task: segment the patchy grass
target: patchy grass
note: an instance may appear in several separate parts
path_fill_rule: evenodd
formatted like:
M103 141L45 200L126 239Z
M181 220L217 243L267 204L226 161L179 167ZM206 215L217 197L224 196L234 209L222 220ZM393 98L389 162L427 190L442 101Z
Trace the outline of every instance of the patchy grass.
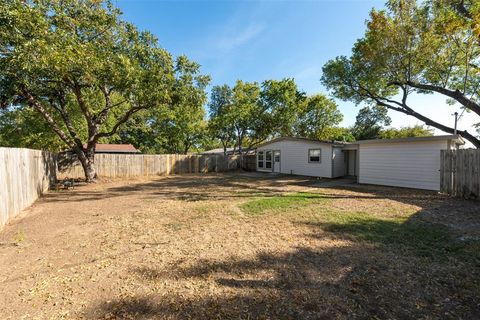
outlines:
M240 204L240 209L244 212L251 215L260 215L269 212L279 212L291 209L299 209L313 203L319 203L320 201L324 201L322 195L314 193L302 192L296 192L298 193L285 194L274 196L265 196L261 198L256 198Z
M19 219L12 221L0 234L0 255L0 306L0 319L306 319L475 319L480 312L476 297L480 296L480 220L477 203L446 198L431 192L373 186L353 186L322 188L316 179L250 174L229 174L187 175L133 181L111 180L45 195ZM12 241L25 239L25 245L14 246Z
M321 227L326 231L335 233L341 236L350 236L354 238L383 245L400 247L404 249L410 250L419 255L439 258L443 258L453 253L466 256L470 256L471 247L479 244L474 241L463 241L456 239L445 225L428 223L423 221L410 221L405 217L398 217L389 219L373 217L367 213L362 212L346 213L331 212L323 216L324 222L320 222ZM473 258L480 258L480 250L478 256Z

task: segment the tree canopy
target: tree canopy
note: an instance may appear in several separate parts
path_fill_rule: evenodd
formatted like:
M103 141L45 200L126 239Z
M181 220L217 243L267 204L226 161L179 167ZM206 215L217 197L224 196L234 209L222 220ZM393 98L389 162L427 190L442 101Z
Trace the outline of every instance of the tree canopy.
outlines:
M384 126L387 126L391 124L391 119L388 115L388 110L384 107L379 105L371 107L365 107L360 110L356 117L356 121L352 129L352 133L356 140L360 140L375 139L380 138L380 134Z
M385 129L380 132L379 137L382 139L392 139L401 138L418 137L433 136L433 130L426 127L422 125L414 125L416 126L405 127L397 128L399 129L393 128Z
M371 105L377 105L415 117L428 125L453 134L454 128L433 120L429 115L422 114L411 105L409 98L412 94L441 94L451 103L456 103L469 112L480 115L480 40L478 24L480 13L480 2L471 0L436 0L420 2L413 0L392 0L387 3L387 10L372 10L365 35L355 43L350 57L341 56L327 62L323 68L322 82L338 98ZM480 139L465 129L457 132L480 148Z
M325 96L320 94L309 96L299 90L293 79L284 79L280 80L265 80L261 84L238 81L232 89L227 85L213 87L209 106L210 110L209 128L212 135L221 141L225 151L228 146L234 146L238 150L243 147L249 149L270 138L281 136L301 136L315 139L334 140L351 140L352 138L348 131L336 126L342 121L343 117L334 102Z
M0 95L3 108L31 108L40 113L46 122L67 146L76 152L84 168L87 180L95 179L95 171L93 166L95 145L101 138L111 136L134 114L142 110L155 108L162 109L171 101L170 90L174 81L172 59L169 53L162 49L153 35L147 32L140 32L131 24L121 20L119 10L113 7L110 2L81 0L50 1L46 0L5 0L0 8Z
M316 94L306 98L300 110L297 118L294 124L294 128L296 135L313 139L324 140L342 140L347 137L338 137L342 135L337 126L343 120L343 116L339 110L336 103L332 100L321 94Z

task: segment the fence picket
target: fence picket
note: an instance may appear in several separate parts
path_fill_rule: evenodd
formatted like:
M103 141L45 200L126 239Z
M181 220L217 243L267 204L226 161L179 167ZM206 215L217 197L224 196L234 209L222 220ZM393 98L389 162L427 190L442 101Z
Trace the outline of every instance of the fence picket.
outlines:
M97 173L100 177L127 177L195 173L221 172L238 169L241 165L240 156L236 155L232 156L216 155L178 155L174 154L150 155L124 154L97 154L95 157L95 165ZM61 178L84 178L83 169L75 156L61 155L58 164L58 176ZM255 170L255 156L244 156L244 169Z
M472 199L473 198L477 199L480 198L480 149L462 149L458 150L442 150L441 155L441 167L440 171L441 191L454 196Z

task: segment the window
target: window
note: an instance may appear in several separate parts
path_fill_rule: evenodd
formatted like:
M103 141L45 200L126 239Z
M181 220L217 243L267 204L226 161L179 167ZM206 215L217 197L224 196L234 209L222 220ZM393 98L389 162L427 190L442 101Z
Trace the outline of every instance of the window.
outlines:
M280 162L280 151L275 151L274 154L274 162Z
M264 153L263 151L259 151L258 154L257 158L258 168L263 168L264 166Z
M265 168L270 169L272 168L272 151L270 150L265 152Z
M321 149L309 149L308 152L308 161L311 162L316 163L320 163L321 161Z

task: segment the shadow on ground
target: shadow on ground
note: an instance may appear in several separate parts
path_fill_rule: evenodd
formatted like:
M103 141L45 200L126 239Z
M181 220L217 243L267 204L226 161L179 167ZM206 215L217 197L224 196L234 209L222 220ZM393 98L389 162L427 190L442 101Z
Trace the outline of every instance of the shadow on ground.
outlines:
M478 203L454 200L432 192L386 187L349 185L334 187L352 194L334 193L320 188L316 191L327 199L389 199L418 206L422 209L406 221L378 219L367 215L347 217L342 221L297 222L310 231L305 236L318 244L310 246L300 246L286 253L264 251L249 259L234 256L222 261L179 261L170 269L158 269L153 266L140 266L130 270L145 285L152 286L174 279L189 286L175 293L161 292L111 301L102 301L89 307L85 312L88 317L184 319L330 319L334 318L353 319L409 319L413 318L474 319L480 314L480 244L474 236L470 239L458 231L470 224L476 227L472 235L479 231L480 219ZM182 189L193 188L196 182L174 179L169 181L157 181L141 186L133 186L132 191L174 187L173 196L183 197ZM267 187L282 185L282 181L264 180L258 188L245 182L245 189L254 193ZM221 181L214 179L206 181L205 190L217 186L242 185L241 181L229 181L225 178ZM316 181L307 180L298 182L303 186L318 185ZM211 195L204 191L198 191L206 197L222 197L222 195ZM324 241L327 245L317 245Z
M169 294L165 292L138 297L99 303L87 312L88 316L95 318L112 317L124 318L209 319L310 319L351 318L473 318L480 313L480 308L475 294L479 284L463 280L471 277L471 269L450 265L432 274L433 263L411 256L400 256L379 251L367 246L354 245L323 250L299 248L287 254L262 253L252 260L232 259L220 262L202 261L192 266L176 268L163 273L153 268L142 268L131 270L143 281L150 284L163 281L173 273L180 279L189 279L196 283L213 279L214 283L210 285L209 294Z
M480 215L478 202L461 201L447 198L434 192L376 186L338 185L326 188L316 179L279 176L249 176L238 174L197 176L175 176L110 188L100 194L84 189L47 195L44 201L92 201L128 195L145 199L176 199L184 201L223 200L238 198L270 197L284 194L286 187L304 188L328 200L350 200L387 199L419 207L419 211L408 220L383 219L369 215L344 215L342 222L325 219L310 221L296 220L299 232L305 232L303 245L279 252L258 249L257 254L246 258L241 252L224 260L199 260L194 253L162 269L153 264L136 266L128 270L143 290L116 300L98 301L86 307L83 315L88 318L179 319L330 319L334 318L389 319L419 318L474 319L480 314L480 244ZM174 292L162 290L162 283L179 283ZM261 217L255 222L262 223Z

